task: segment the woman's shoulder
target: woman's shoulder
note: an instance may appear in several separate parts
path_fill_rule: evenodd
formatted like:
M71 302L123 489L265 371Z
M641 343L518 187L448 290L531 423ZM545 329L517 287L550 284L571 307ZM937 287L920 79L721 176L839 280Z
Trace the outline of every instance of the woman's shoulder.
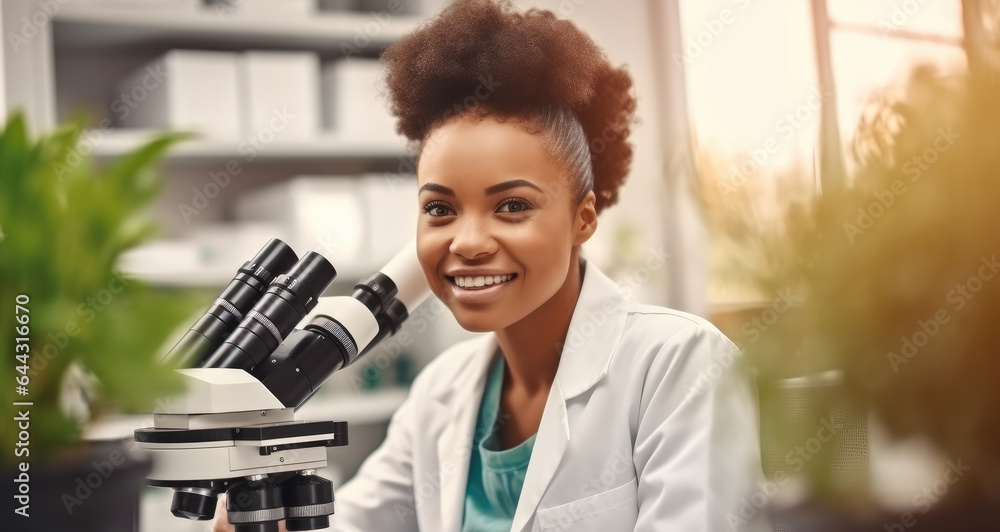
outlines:
M706 369L721 360L731 360L740 356L738 347L708 320L693 314L665 307L635 303L628 310L624 329L616 350L615 357L621 364L648 367L659 365L679 367L684 366Z
M728 342L728 338L713 324L705 318L689 313L671 308L647 304L633 303L627 310L626 326L622 336L632 336L653 342L666 343L673 341L681 341L686 338L702 336L720 337Z
M747 369L736 345L708 320L689 313L663 307L648 305L633 305L628 312L625 329L613 356L609 373L615 373L642 380L645 384L639 388L652 391L660 387L649 383L667 383L667 388L674 390L678 401L696 396L702 391L713 389L737 376L742 379Z

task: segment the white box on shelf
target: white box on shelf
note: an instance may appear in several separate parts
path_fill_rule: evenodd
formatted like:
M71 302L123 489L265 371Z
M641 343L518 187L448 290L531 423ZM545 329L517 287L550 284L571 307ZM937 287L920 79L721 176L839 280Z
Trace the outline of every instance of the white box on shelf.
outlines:
M239 16L245 15L256 16L297 16L306 17L316 13L316 0L216 0L209 7L217 11L220 15L233 14Z
M321 12L351 11L376 14L380 19L386 15L397 16L405 16L428 17L435 14L449 4L452 0L318 0L317 9Z
M260 188L243 194L236 200L234 212L238 221L267 221L276 224L279 228L276 236L286 241L300 256L310 250L314 250L325 256L336 268L340 277L346 275L364 259L365 249L365 221L363 200L351 178L346 176L301 176L281 183Z
M317 0L317 10L321 13L333 13L357 11L358 4L358 0Z
M320 66L319 56L313 52L247 51L239 57L239 81L242 92L242 110L244 134L256 136L265 129L271 130L274 138L282 141L316 139L320 130L319 74Z
M241 265L252 257L272 238L278 229L275 224L265 222L235 223L228 222L199 225L193 228L188 237L197 247L203 267L228 272L230 278Z
M357 0L357 10L365 12L387 13L394 15L419 15L424 13L425 4L431 3L430 0ZM438 3L442 0L434 0Z
M360 179L358 184L363 190L363 195L367 208L369 237L369 254L376 267L382 266L390 259L406 244L415 237L418 208L416 177L412 175L387 174L369 174Z
M416 201L415 180L402 178L397 183L380 176L300 176L285 182L258 189L240 196L235 205L235 213L238 220L268 221L280 226L280 233L299 255L313 249L324 256L336 267L340 278L355 280L370 274L380 267L415 235Z
M122 257L118 266L125 273L155 284L175 286L223 286L230 281L242 264L257 253L269 239L275 237L279 230L276 225L265 223L242 223L238 224L211 224L200 226L184 237L154 241L128 251Z
M193 50L171 50L148 64L136 70L119 84L116 103L111 109L119 119L119 125L126 128L162 128L196 132L208 138L235 141L240 137L240 122L237 59L236 53Z
M323 66L323 96L324 128L340 137L375 141L398 142L399 136L395 130L395 119L390 113L384 100L380 95L380 66L377 60L352 59L329 62Z
M203 4L202 0L73 0L73 5L91 7L123 9L140 9L145 10L152 9L176 12L187 12L191 13L198 12L203 8Z

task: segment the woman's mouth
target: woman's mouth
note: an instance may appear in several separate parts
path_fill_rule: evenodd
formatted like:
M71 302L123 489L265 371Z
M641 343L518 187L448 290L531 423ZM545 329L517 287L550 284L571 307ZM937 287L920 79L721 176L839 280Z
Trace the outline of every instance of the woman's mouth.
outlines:
M458 303L477 306L491 303L499 298L511 284L511 281L517 278L517 274L501 274L499 275L470 275L446 276L449 282L453 299Z
M503 283L512 280L517 274L505 274L501 275L458 276L447 276L452 283L460 288L469 290L482 289Z

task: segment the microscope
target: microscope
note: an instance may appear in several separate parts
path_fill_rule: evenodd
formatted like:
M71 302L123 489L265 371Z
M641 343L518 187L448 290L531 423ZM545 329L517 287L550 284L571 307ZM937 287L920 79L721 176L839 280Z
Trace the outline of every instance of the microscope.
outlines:
M294 413L334 372L356 361L369 348L397 331L406 317L430 294L416 255L415 243L410 244L380 270L355 286L352 296L320 297L336 277L336 269L321 255L311 251L299 259L288 245L274 238L241 267L227 287L161 362L177 368L187 385L186 394L154 412L153 427L136 429L133 436L139 447L150 451L154 463L146 483L175 490L170 511L177 517L204 521L214 517L218 495L227 492L228 519L239 532L278 532L278 521L284 519L288 531L314 530L329 527L329 516L335 512L333 483L316 475L317 470L327 465L327 447L348 445L348 427L345 421L296 421Z

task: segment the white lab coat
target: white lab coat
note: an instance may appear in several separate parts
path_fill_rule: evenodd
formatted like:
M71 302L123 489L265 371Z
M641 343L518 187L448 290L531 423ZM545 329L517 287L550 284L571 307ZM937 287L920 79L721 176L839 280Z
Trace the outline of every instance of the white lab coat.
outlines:
M557 372L546 403L513 522L512 531L601 531L687 532L747 530L731 526L747 516L747 498L761 477L756 396L744 365L731 342L704 319L670 309L629 303L614 283L593 265L588 264ZM442 354L416 378L408 398L392 418L385 442L367 459L355 477L336 492L336 514L331 517L331 530L347 532L384 532L397 531L458 532L461 528L473 433L490 361L497 352L496 335L490 334L461 343Z

